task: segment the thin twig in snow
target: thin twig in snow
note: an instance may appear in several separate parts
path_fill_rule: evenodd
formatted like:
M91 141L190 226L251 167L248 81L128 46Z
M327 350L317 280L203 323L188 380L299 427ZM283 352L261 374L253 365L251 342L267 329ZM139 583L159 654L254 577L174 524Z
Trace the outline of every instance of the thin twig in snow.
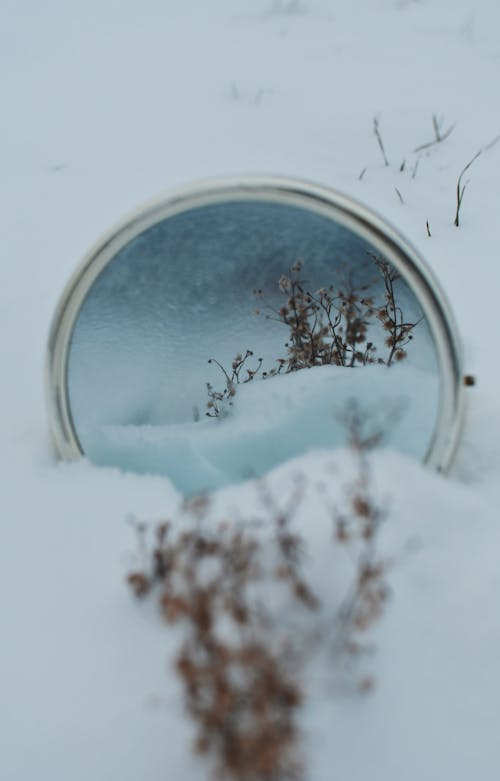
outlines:
M462 170L457 181L456 194L456 199L457 203L454 224L458 228L460 224L460 211L463 198L466 188L468 184L468 181L462 185L462 180L463 176L475 161L481 154L483 150L481 148L474 156L466 165Z
M490 142L487 145L483 146L481 151L487 151L494 147L500 140L500 134L499 134Z
M465 191L466 188L469 182L467 181L462 186L462 178L467 171L482 153L491 149L500 141L500 135L497 135L492 141L480 148L478 152L474 156L466 165L462 170L457 181L456 194L456 199L457 203L454 222L455 227L459 227L460 223L460 211Z
M373 122L374 133L376 138L383 157L384 162L385 166L389 166L389 162L387 158L383 142L380 133L378 119L377 117L374 117Z
M450 135L455 127L455 122L443 133L441 134L440 123L435 114L433 114L432 119L433 126L435 137L432 141L423 144L416 147L413 151L417 153L435 146L441 143L447 139Z
M412 173L412 179L414 180L416 176L420 161L420 155L416 160Z

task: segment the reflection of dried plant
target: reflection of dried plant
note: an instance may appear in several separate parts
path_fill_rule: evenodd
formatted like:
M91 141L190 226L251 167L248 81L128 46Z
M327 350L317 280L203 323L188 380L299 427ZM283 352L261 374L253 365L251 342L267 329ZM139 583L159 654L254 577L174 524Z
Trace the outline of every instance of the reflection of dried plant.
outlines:
M407 352L403 349L413 337L411 333L418 323L406 322L401 308L396 299L395 283L401 279L400 275L388 262L376 255L370 255L382 277L385 289L384 303L377 303L370 292L374 282L355 286L349 277L342 288L322 288L314 293L309 290L300 275L302 265L300 260L291 267L289 276L282 275L279 282L280 291L288 297L286 303L277 309L269 307L273 313L268 317L284 324L289 331L287 372L328 364L349 367L378 363L390 366L393 360L404 360ZM373 340L368 340L376 318L380 320L384 329L391 332L385 341L388 351L387 358L376 357L376 347ZM255 291L262 297L262 291Z
M266 304L263 290L254 290L269 312L266 317L284 325L288 331L287 358L277 358L272 369L262 372L262 359L258 360L257 366L251 370L246 367L246 375L242 377L241 373L249 357L254 356L250 350L235 357L230 374L215 358L208 361L218 365L225 377L225 388L218 392L207 382L208 395L207 416L222 417L227 401L230 405L238 384L248 382L259 376L264 379L280 374L323 365L334 365L352 368L377 363L389 366L395 361L403 361L407 355L407 346L413 337L412 332L418 323L406 321L401 308L396 299L395 283L402 277L388 262L376 255L370 255L382 277L385 289L384 302L376 302L370 291L374 282L355 286L349 276L338 290L331 286L312 292L301 275L302 263L299 259L286 274L282 274L278 283L279 290L286 300L277 307ZM388 352L385 358L378 355L372 332L376 319L380 321L382 328L388 332L385 342Z
M286 344L288 351L287 373L315 366L331 364L342 366L353 366L357 363L364 365L373 362L374 345L370 342L364 349L360 346L366 343L368 326L375 313L373 297L364 295L369 285L357 288L348 283L346 289L322 288L314 293L307 289L305 281L299 276L303 266L299 260L291 267L289 276L282 275L279 282L279 289L287 298L286 303L277 309L270 307L272 314L267 316L285 325L289 333L289 339ZM257 291L258 295L262 296L262 291Z
M228 373L222 365L217 360L212 358L208 360L208 364L215 363L225 376L226 386L223 391L216 391L211 384L207 382L207 389L209 400L207 403L207 416L212 417L221 417L224 413L224 403L229 401L229 405L236 392L236 385L242 383L246 383L254 379L255 375L260 371L262 363L262 358L258 359L257 366L253 369L245 368L246 361L254 355L252 351L247 350L244 356L238 354L232 362L231 373ZM242 378L241 374L244 368L246 372L246 376Z
M386 363L389 367L393 360L401 361L408 357L405 348L413 338L413 330L418 323L406 322L401 307L397 304L394 287L394 283L401 278L399 274L386 260L374 256L374 261L381 273L384 281L385 291L385 303L377 310L377 317L388 334L385 343L389 350L389 354Z

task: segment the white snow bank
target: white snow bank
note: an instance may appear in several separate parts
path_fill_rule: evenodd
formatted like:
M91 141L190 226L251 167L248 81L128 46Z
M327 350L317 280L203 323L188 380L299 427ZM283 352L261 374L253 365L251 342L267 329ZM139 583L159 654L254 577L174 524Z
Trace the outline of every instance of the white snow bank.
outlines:
M118 466L128 471L167 475L177 488L187 494L209 490L253 476L261 475L286 460L314 449L331 448L346 443L346 433L342 415L354 398L360 409L368 413L374 425L380 425L384 431L386 444L422 460L430 443L437 412L438 378L431 373L401 364L390 367L368 366L354 369L332 366L324 366L239 385L231 406L224 407L228 414L220 418L206 418L198 422L162 426L140 425L110 425L82 432L89 457L97 464Z

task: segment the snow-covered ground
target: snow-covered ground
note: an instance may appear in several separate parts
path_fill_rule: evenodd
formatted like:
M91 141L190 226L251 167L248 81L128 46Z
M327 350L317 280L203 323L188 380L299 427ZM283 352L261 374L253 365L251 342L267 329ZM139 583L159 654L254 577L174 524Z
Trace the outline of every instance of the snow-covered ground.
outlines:
M45 341L54 306L73 267L101 233L140 203L184 182L225 174L274 173L313 179L357 197L387 217L422 251L451 301L464 341L466 369L476 375L460 451L450 477L436 476L402 455L383 451L373 459L376 491L391 507L380 547L398 561L390 576L393 597L375 634L378 650L368 663L379 684L371 695L338 694L308 700L303 725L311 766L310 781L355 780L393 781L495 779L499 774L500 624L497 602L500 589L500 421L496 353L498 284L497 239L499 145L484 150L469 170L459 229L453 226L456 180L465 164L500 133L500 109L496 94L500 76L499 7L495 0L350 0L211 0L108 0L81 2L4 0L0 13L2 123L0 133L2 236L0 332L2 364L0 466L3 514L0 553L0 777L14 781L205 779L208 769L190 755L191 726L183 719L179 687L167 664L175 646L152 604L135 604L123 580L134 563L135 539L127 515L156 521L173 513L180 497L165 478L133 475L82 463L58 465L51 456L42 390ZM282 495L298 470L326 483L332 502L341 501L350 469L345 452L311 455L279 468L268 481ZM312 568L324 533L319 498L311 489L297 517L310 544ZM253 487L228 486L218 499L222 507L245 508L252 502ZM455 128L445 142L419 155L412 150L433 138L432 114ZM385 166L373 133L373 116L377 116L390 166Z
M421 460L425 458L432 436L437 416L438 380L434 373L416 369L403 363L392 367L374 365L353 369L335 366L322 366L239 385L230 408L226 400L221 419L203 417L200 421L165 425L143 425L117 424L78 430L92 463L121 467L142 473L166 475L181 493L191 496L251 477L260 477L286 460L315 450L342 446L348 437L345 419L354 398L362 415L368 418L374 428L385 432L384 445Z

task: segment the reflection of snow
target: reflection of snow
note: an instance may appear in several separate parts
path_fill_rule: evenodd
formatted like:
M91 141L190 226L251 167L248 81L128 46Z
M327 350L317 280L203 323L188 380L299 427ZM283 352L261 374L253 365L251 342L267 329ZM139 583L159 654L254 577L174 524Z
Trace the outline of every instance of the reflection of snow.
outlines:
M345 432L340 419L342 411L353 398L375 418L385 421L386 442L408 454L423 459L430 442L437 413L438 380L435 375L402 364L391 367L371 366L355 369L327 366L304 370L239 386L229 415L222 419L205 419L201 421L160 426L144 425L111 425L83 432L87 455L96 463L114 465L135 471L168 475L179 489L188 494L225 485L255 475L260 475L279 463L310 450L335 447L345 442Z

